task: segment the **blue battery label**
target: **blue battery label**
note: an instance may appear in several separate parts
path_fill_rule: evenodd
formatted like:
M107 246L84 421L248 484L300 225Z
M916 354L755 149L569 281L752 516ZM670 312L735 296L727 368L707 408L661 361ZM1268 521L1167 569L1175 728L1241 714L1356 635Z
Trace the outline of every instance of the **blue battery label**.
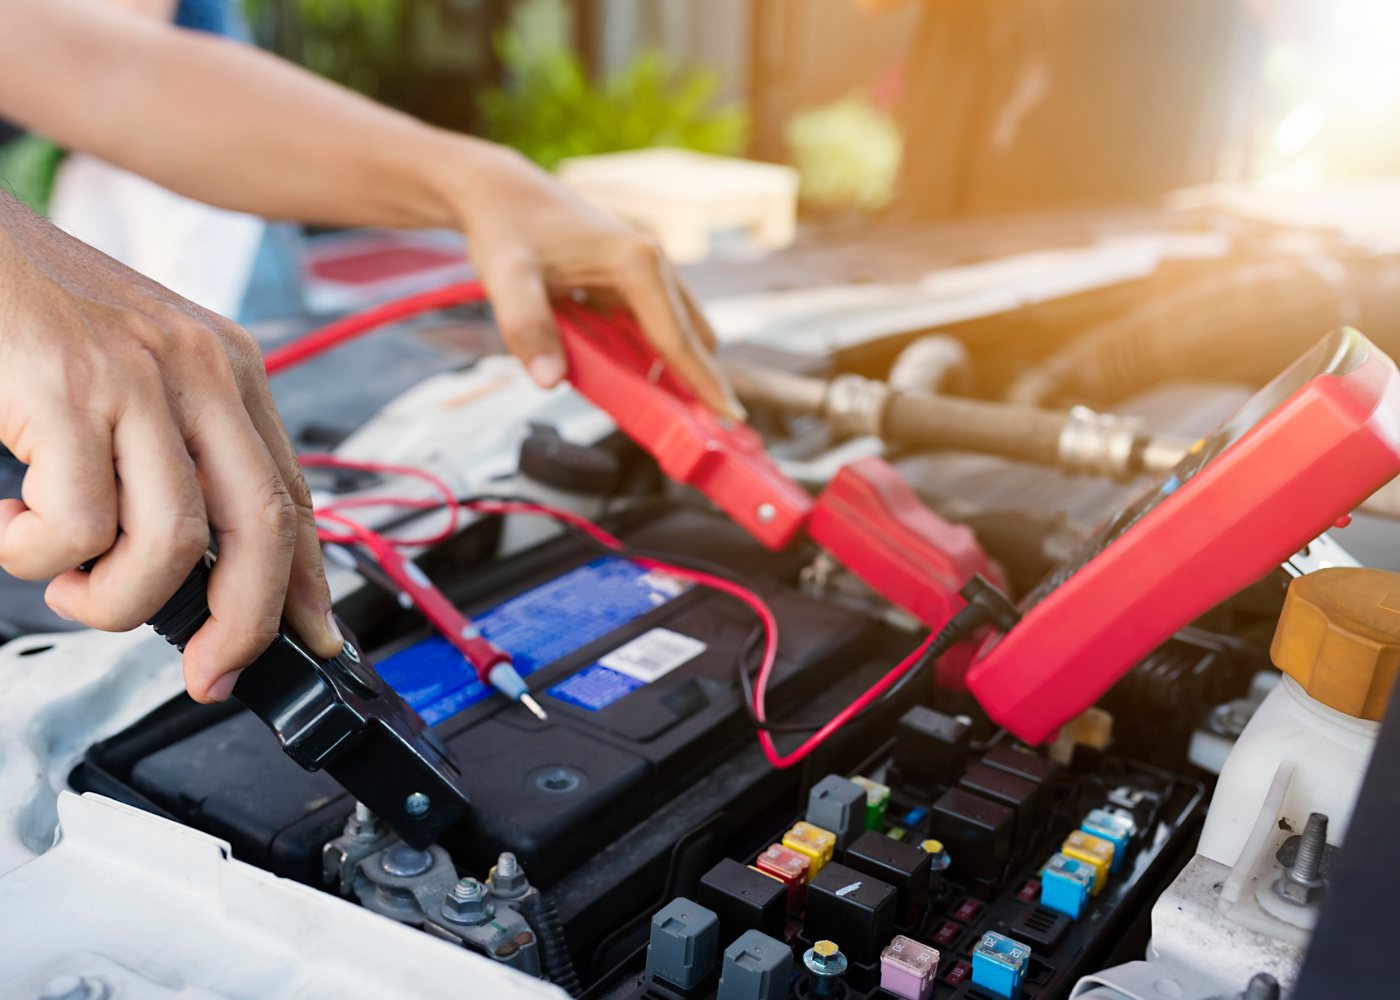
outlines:
M644 681L631 677L598 663L595 663L548 689L548 693L553 697L589 711L599 711L645 685Z
M697 639L663 628L653 628L603 656L599 661L548 689L548 693L555 698L591 711L599 711L638 689L660 678L705 651L706 645Z
M642 567L622 558L605 556L577 568L473 617L474 623L487 638L510 654L519 673L524 677L597 640L686 592L688 582ZM378 662L378 673L432 726L487 698L494 690L478 680L466 659L441 636L430 636Z

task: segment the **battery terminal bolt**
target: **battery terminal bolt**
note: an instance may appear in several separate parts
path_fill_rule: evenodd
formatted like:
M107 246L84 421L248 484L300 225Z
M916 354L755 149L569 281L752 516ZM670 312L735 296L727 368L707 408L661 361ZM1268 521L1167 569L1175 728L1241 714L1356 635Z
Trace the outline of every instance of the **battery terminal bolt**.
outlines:
M418 850L406 844L398 844L382 852L380 859L380 866L385 873L396 878L412 878L425 874L433 867L434 861L431 852Z
M514 854L510 852L504 852L499 855L497 863L491 870L488 876L488 881L491 893L499 897L512 898L522 895L530 889L528 878Z
M445 918L455 923L474 925L483 924L494 916L494 909L487 899L487 889L480 881L471 877L463 877L453 888L444 901L442 911Z
M344 835L358 841L368 842L376 840L384 834L384 828L372 811L363 803L357 801L353 813L347 820L344 830Z

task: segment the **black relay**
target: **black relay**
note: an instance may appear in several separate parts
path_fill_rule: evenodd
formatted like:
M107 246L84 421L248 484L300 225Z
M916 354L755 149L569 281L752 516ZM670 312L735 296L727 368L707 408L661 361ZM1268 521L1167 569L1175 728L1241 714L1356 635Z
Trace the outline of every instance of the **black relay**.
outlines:
M827 940L838 942L851 961L864 965L874 964L879 958L880 952L893 936L896 915L897 893L893 887L862 872L833 861L826 865L810 882L807 893L805 932L810 941Z
M723 940L732 941L746 931L756 930L775 938L782 939L788 892L785 884L765 874L726 857L701 878L696 902L715 912L719 920Z
M906 927L913 925L922 914L928 899L931 870L931 856L922 849L892 838L878 831L867 831L858 838L846 852L845 863L850 867L880 880L895 888L897 895L896 923Z

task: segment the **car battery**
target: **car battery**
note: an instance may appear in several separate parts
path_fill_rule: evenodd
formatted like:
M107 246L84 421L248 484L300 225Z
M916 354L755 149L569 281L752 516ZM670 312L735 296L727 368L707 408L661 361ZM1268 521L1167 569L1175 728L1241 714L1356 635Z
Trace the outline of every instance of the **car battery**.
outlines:
M424 627L409 628L376 644L377 632L363 636L380 673L431 726L459 763L473 808L442 840L461 865L485 871L500 851L513 851L538 883L547 885L572 871L667 802L684 796L718 761L745 751L758 753L736 679L756 624L748 610L732 599L566 537L494 565L432 570L438 583L491 640L507 650L550 716L542 723L480 683L456 651ZM179 700L162 710L176 725L141 724L93 752L90 768L122 771L135 800L230 841L236 857L309 882L319 881L321 847L337 834L354 803L328 776L300 771L249 713L225 706L210 708ZM804 595L791 586L805 552L768 553L723 519L708 512L682 508L655 516L623 537L630 547L680 559L704 557L747 579L766 596L780 624L782 641L769 703L794 707L813 696L836 698L835 683L885 672L918 641L862 614ZM805 708L821 719L840 706ZM108 767L103 756L126 756L120 767Z

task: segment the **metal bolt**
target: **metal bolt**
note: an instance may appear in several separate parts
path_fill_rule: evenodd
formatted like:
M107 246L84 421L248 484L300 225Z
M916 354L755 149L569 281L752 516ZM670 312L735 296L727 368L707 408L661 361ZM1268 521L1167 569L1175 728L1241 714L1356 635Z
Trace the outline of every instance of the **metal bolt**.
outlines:
M442 909L443 916L452 922L475 925L483 923L493 917L494 909L487 901L487 891L485 886L475 878L463 877L453 888L444 901Z
M429 797L421 792L414 792L406 797L404 807L406 814L413 818L421 818L429 812L431 805Z
M484 899L486 894L486 889L477 879L470 877L464 877L452 888L452 894L455 899L466 901Z
M935 839L927 839L920 844L920 848L931 857L931 873L937 873L945 870L951 865L951 859L942 842Z
M354 813L347 820L344 830L346 836L362 842L369 842L375 840L383 834L383 829L376 816L362 803L356 801Z
M777 512L775 507L772 503L764 502L759 505L757 509L757 516L759 521L766 524L772 522L776 516Z
M803 956L803 964L810 974L809 987L809 995L815 997L832 997L838 994L838 987L841 978L847 970L848 962L835 943L828 940L817 941Z
M496 866L492 869L489 878L491 892L498 897L515 898L524 895L529 889L529 883L526 875L514 854L510 852L504 852L499 855Z
M380 858L380 866L387 874L402 878L411 878L424 874L433 867L433 858L430 852L418 850L404 844L399 844L384 851Z
M1257 973L1251 979L1244 992L1239 995L1240 1000L1279 1000L1281 994L1280 985L1275 977L1267 973Z
M1322 877L1322 865L1327 846L1326 841L1328 818L1325 814L1315 813L1310 814L1298 844L1295 860L1274 883L1274 891L1282 898L1301 905L1310 905L1319 900L1327 885Z
M1312 881L1320 878L1322 860L1326 845L1326 837L1328 818L1325 814L1313 813L1309 817L1299 843L1297 856L1293 868L1294 877L1301 881Z

